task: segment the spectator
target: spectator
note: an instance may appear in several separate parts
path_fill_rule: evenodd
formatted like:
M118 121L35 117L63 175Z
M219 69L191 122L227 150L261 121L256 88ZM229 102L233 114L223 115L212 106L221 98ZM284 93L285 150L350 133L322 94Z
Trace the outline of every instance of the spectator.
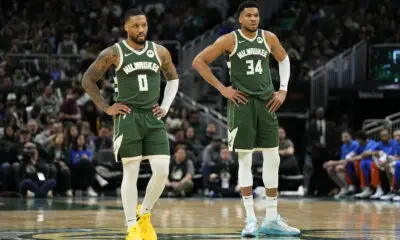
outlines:
M392 189L393 197L392 195L392 200L397 202L400 201L400 129L396 129L393 134L393 138L397 141L396 152L394 160L397 162L395 162L394 171L394 175Z
M67 92L66 101L61 105L60 110L60 117L59 115L60 120L65 121L70 121L74 123L76 123L81 117L80 111L76 101L78 95L74 92L70 91L68 94Z
M216 135L217 133L217 129L215 123L208 123L207 126L205 135L202 141L203 146L207 146L212 140Z
M188 127L186 130L185 137L186 141L192 146L192 150L193 150L195 156L198 157L200 156L200 154L204 148L204 147L201 143L199 139L195 136L195 131L193 127Z
M384 129L380 131L380 137L381 141L376 144L373 148L363 154L363 158L372 157L373 161L367 162L364 159L362 162L364 168L362 168L363 173L369 170L371 175L371 186L376 189L375 193L369 198L373 199L379 199L383 196L385 192L382 186L382 181L386 179L384 171L379 168L381 167L380 160L383 156L385 159L394 157L396 153L397 141L391 138L391 135L388 129ZM388 198L385 195L384 199ZM390 185L386 183L387 187ZM385 191L388 192L389 188ZM391 182L391 178L389 181Z
M97 135L98 133L97 125L99 118L99 114L95 105L93 102L94 101L89 101L83 106L82 115L83 119L82 120L89 122L90 126L90 130L93 134Z
M166 186L166 189L168 196L179 197L185 197L190 195L193 189L193 185L192 178L194 174L194 166L192 160L187 158L186 154L186 150L182 147L178 147L175 152L174 156L171 160L168 179Z
M374 140L367 139L367 135L361 131L356 133L355 137L360 146L356 151L357 156L348 161L355 160L360 160L359 167L359 171L362 176L360 176L362 192L355 195L356 198L366 198L370 197L373 193L371 186L370 169L372 163L372 159L370 156L366 157L363 154L375 148L377 144ZM350 172L348 176L355 176L355 173Z
M112 141L112 129L111 127L107 125L104 125L100 128L98 136L95 141L95 146L96 152L103 150L112 149L113 142Z
M340 160L332 160L325 162L323 167L327 172L329 176L335 183L340 188L340 192L334 196L335 200L348 195L354 194L356 190L355 187L355 182L350 181L350 186L345 174L347 168L354 168L354 162L347 162L343 161L354 156L354 152L360 147L357 141L352 140L352 136L348 130L342 130L342 141L343 143L341 149Z
M70 125L66 127L64 131L65 131L64 135L65 139L65 145L68 147L66 148L70 148L72 147L74 142L75 142L79 135L79 131L77 126L73 124L70 124Z
M66 79L66 74L64 70L59 65L56 60L51 60L48 72L52 80L57 81L62 81Z
M210 173L208 177L210 192L210 196L227 197L239 197L239 189L237 183L238 176L237 174L238 168L238 164L234 161L230 152L226 145L221 145L220 149L219 158L211 168Z
M35 143L36 143L40 144L43 148L47 149L48 148L51 141L54 140L57 128L57 123L53 121L48 124L47 125L47 129L38 134L35 138Z
M59 109L62 102L58 97L53 94L53 90L51 86L47 86L41 96L37 97L35 102L40 109L46 108L50 108L52 112L57 113L59 112Z
M294 154L295 150L294 149L294 145L292 141L286 137L286 132L284 128L280 126L279 131L279 151L280 159L279 174L282 175L293 175L300 174L300 171L298 163Z
M34 119L30 119L28 122L27 127L27 131L29 131L32 137L32 138L36 138L36 137L38 134L39 126L36 120Z
M72 34L68 32L65 32L63 37L63 41L59 43L57 50L57 54L78 54L78 50L77 45L74 41L72 37Z
M63 133L56 134L48 153L52 163L56 166L57 174L57 186L56 191L60 193L65 194L68 198L73 196L71 180L71 173L69 167L70 163L70 159L68 155L68 151L64 144L64 139Z
M200 121L200 110L196 109L197 110L192 110L190 114L189 121L190 126L194 128L195 130L195 135L200 139L204 139L204 127L202 123Z
M95 173L95 169L92 160L92 152L86 149L86 139L84 135L79 135L76 139L70 151L71 166L72 179L72 183L73 189L78 190L85 190L87 195L91 197L97 197L97 194L91 186L93 182Z
M325 184L330 180L323 168L323 163L329 159L332 159L336 156L332 152L335 147L335 139L337 138L334 123L325 119L323 107L319 107L316 111L316 119L312 120L306 132L306 143L305 170L305 191L312 195L316 194L319 195L328 194L330 188L330 184ZM310 184L307 182L309 178Z
M91 131L89 123L85 121L82 121L80 124L80 134L85 136L86 140L87 148L93 153L97 151L96 145L95 142L96 138ZM110 132L106 130L106 135L107 133L109 137L110 136ZM111 143L112 145L112 142Z
M53 190L56 185L56 181L54 178L50 178L50 174L49 167L43 160L39 158L39 154L34 143L26 143L19 162L20 166L15 174L19 175L19 179L23 179L19 185L21 194L27 197L53 197Z

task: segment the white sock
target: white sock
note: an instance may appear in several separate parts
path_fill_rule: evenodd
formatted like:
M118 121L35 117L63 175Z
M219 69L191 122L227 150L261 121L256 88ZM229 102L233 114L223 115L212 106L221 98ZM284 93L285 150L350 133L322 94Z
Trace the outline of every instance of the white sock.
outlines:
M145 198L144 198L142 206L140 210L140 214L150 213L156 202L160 197L165 187L166 182L168 178L170 160L169 156L162 157L148 159L150 163L152 170L152 176L147 186L146 191Z
M274 220L276 219L278 215L277 210L277 197L268 197L267 195L266 200L266 219L269 220Z
M339 172L335 174L337 175L337 176L342 183L343 185L340 186L342 189L344 185L346 188L348 185L345 173L343 172Z
M353 185L349 185L349 191L355 191L355 186Z
M246 212L247 219L248 218L256 218L256 216L254 210L254 203L253 196L243 196L243 202Z
M140 161L130 161L123 164L123 178L121 186L121 197L128 229L133 226L137 224L136 215L136 210L138 199L137 184L137 180L139 173Z

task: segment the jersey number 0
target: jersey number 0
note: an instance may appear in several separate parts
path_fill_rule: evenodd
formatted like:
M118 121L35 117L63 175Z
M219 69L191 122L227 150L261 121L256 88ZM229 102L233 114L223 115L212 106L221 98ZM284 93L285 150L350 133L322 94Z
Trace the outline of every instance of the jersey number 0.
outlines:
M143 75L145 74L141 75L138 75L138 81L139 87L139 91L148 91L148 84L147 75Z

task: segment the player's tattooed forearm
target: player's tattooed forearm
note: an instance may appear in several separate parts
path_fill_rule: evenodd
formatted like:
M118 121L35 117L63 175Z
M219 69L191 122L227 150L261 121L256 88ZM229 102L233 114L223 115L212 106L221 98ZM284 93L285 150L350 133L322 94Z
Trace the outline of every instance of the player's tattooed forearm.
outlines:
M101 52L95 62L92 63L85 73L82 80L82 85L85 90L94 102L101 110L106 111L108 105L104 103L100 91L96 83L99 79L100 80L109 67L113 65L116 61L119 55L117 47L114 45L106 49Z

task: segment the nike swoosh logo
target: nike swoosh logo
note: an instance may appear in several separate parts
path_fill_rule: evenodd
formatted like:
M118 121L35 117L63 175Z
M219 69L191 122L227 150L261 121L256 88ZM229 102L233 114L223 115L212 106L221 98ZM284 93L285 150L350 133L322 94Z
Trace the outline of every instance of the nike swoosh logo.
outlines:
M244 39L243 41L239 41L239 43L241 43L245 42Z
M134 53L132 53L126 54L125 52L124 56L126 57L132 54Z

